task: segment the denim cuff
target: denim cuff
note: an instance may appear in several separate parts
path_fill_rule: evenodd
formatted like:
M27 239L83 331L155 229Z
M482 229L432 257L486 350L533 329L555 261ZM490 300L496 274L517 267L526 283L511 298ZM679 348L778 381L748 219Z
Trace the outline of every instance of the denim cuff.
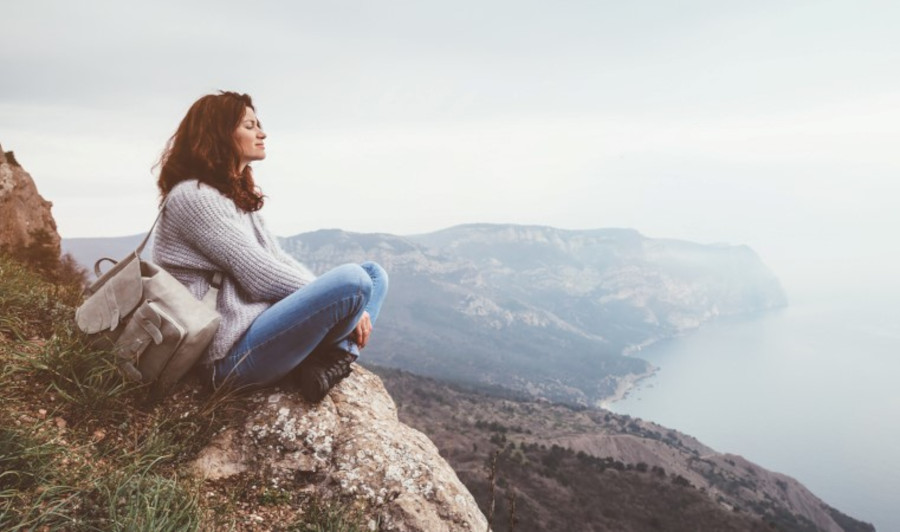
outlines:
M337 347L343 350L348 352L357 357L360 355L360 351L358 345L354 342L349 339L345 339L337 344Z

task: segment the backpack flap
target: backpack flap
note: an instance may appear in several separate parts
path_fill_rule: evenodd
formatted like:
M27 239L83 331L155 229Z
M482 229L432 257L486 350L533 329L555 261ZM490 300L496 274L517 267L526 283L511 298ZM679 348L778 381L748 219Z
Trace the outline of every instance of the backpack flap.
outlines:
M116 342L115 349L118 365L123 374L139 382L149 383L155 381L173 354L181 345L186 333L183 327L159 305L153 301L147 300L136 309Z
M123 318L133 311L140 301L143 289L141 277L140 260L138 254L134 253L119 262L111 269L99 278L87 291L88 297L76 311L76 322L80 330L88 334L93 334L107 329L111 331L115 330Z

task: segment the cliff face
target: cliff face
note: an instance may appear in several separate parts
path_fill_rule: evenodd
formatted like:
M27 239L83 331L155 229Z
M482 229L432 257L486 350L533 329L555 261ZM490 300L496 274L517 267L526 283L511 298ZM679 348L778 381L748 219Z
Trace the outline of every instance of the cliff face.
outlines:
M60 239L51 211L52 203L46 200L39 194L32 178L17 162L12 152L5 152L0 146L0 247L15 251L36 243L36 239L43 238L47 240L41 244L55 249L55 256L59 257Z
M288 492L303 491L328 499L356 500L368 508L367 515L385 531L422 532L482 531L487 529L487 521L469 492L429 439L421 433L398 421L396 407L377 376L356 365L352 374L338 385L322 402L312 405L302 400L297 392L285 391L261 392L251 397L250 413L243 425L224 431L202 451L193 465L194 472L209 481L241 477Z

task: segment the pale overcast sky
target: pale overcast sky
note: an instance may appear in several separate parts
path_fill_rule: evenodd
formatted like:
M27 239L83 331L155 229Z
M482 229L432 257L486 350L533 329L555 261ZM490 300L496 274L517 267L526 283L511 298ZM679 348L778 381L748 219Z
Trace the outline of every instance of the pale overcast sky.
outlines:
M900 156L900 1L810 1L455 1L253 2L1 1L0 13L0 145L16 154L49 201L63 237L124 235L146 231L155 213L156 196L152 166L191 102L220 88L251 93L267 134L268 159L255 165L257 180L269 198L263 212L273 231L284 236L322 228L412 234L470 222L506 222L574 228L632 227L649 236L751 245L782 277L831 276L853 271L893 275L900 265L897 241Z

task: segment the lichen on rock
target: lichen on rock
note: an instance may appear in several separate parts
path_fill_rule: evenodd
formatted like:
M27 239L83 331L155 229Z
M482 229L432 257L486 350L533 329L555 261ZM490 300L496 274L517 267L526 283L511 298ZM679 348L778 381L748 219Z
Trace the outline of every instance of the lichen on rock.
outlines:
M399 422L395 405L377 376L355 365L353 373L317 404L309 404L294 390L272 390L255 393L249 397L251 411L242 426L224 431L204 448L191 466L196 475L210 480L221 479L247 472L265 476L266 483L316 493L327 498L361 501L378 516L384 530L433 532L448 531L486 530L487 522L471 495L431 441L423 434Z

